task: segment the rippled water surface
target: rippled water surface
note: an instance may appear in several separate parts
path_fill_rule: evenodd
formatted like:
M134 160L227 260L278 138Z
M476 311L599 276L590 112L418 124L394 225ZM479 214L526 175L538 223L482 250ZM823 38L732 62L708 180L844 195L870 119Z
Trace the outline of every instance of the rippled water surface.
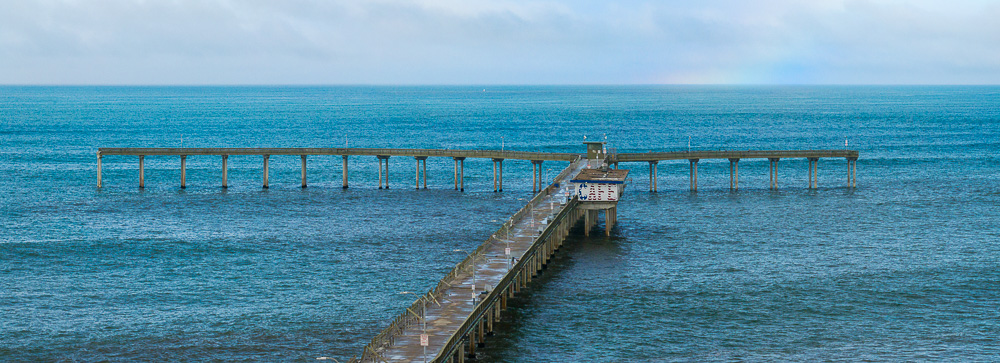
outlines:
M701 161L699 193L688 192L687 161L659 163L659 193L648 193L647 164L624 164L633 179L619 208L619 224L610 235L574 236L536 282L512 304L507 318L479 356L486 361L762 361L875 360L992 361L1000 351L1000 87L726 87L0 87L0 361L263 360L311 361L318 357L350 358L411 301L399 291L425 291L465 256L452 250L475 248L531 195L531 165L522 161L506 161L504 193L493 193L490 161L466 161L466 193L454 192L451 159L428 159L429 190L414 190L413 158L391 158L392 189L379 191L375 157L351 157L351 188L341 189L341 157L310 157L308 189L300 189L298 156L271 157L271 189L262 190L260 157L229 157L229 190L222 189L219 157L189 156L186 189L180 190L178 157L146 157L146 189L138 190L137 157L105 156L103 189L96 189L96 147L390 147L486 149L582 152L582 138L606 140L620 152L701 149L828 149L848 147L860 150L857 189L847 189L844 159L820 160L820 189L807 191L807 161L790 159L779 162L780 191L767 190L767 161L742 160L739 192L729 192L728 161ZM547 162L549 178L566 164Z

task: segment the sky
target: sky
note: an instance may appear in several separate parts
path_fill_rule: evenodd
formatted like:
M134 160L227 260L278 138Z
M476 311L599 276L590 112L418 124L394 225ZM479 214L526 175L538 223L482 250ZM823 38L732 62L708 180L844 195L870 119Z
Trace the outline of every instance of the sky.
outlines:
M751 1L443 0L0 0L0 84L224 85L245 84L475 84L1000 84L1000 0L759 0Z

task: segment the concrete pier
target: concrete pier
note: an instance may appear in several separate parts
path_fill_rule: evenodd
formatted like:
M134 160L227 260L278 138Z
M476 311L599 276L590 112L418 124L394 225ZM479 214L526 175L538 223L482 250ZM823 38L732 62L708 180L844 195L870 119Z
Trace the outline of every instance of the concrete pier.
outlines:
M739 168L738 164L740 160L739 158L729 158L730 166L730 190L738 190L739 180Z
M337 155L344 159L343 186L348 187L348 155L364 155L377 156L379 163L379 188L389 188L388 158L392 156L408 156L420 158L420 169L417 173L424 172L423 181L415 183L427 189L426 172L426 157L452 157L456 162L456 188L464 192L464 160L471 157L494 160L494 191L503 191L503 160L512 159L533 162L533 191L541 190L544 186L543 161L570 161L583 155L574 153L547 153L512 151L480 150L330 148L99 148L98 153L98 187L104 187L102 170L105 156L122 155L138 156L140 160L140 187L144 187L144 157L149 156L162 156L169 155L182 157L182 186L186 188L186 160L187 156L218 155L223 157L223 188L228 187L228 155L255 155L264 157L264 186L269 187L269 170L268 159L270 155L297 155L303 158L303 186L307 185L307 156ZM739 190L739 163L740 159L767 158L770 162L770 189L777 190L778 184L777 161L783 158L807 158L810 162L810 188L818 188L818 159L823 158L845 157L848 162L847 187L853 188L857 186L856 175L856 163L859 153L854 150L779 150L660 152L632 153L605 153L596 149L588 151L588 155L593 154L616 168L619 162L647 162L649 166L649 192L658 192L658 162L672 160L688 160L691 168L691 190L696 191L698 187L697 172L697 159L730 159L730 189Z

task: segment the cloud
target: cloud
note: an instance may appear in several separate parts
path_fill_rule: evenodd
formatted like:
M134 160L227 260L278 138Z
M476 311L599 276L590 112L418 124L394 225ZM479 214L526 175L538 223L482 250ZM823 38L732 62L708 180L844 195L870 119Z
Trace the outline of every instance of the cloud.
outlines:
M876 0L764 1L582 1L386 0L358 1L112 0L97 2L74 0L43 0L26 2L7 1L0 12L0 83L84 84L305 84L374 83L378 84L505 83L996 83L1000 81L1000 24L1000 6L991 1L964 0L949 2Z

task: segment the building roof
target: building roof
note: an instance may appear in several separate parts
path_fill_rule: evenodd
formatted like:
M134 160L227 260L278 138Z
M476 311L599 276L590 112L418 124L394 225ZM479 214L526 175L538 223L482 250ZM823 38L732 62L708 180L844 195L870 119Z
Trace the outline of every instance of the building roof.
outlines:
M624 183L629 171L624 169L609 169L605 170L597 169L582 169L570 182L579 183L589 182L600 183L610 183L615 184Z

